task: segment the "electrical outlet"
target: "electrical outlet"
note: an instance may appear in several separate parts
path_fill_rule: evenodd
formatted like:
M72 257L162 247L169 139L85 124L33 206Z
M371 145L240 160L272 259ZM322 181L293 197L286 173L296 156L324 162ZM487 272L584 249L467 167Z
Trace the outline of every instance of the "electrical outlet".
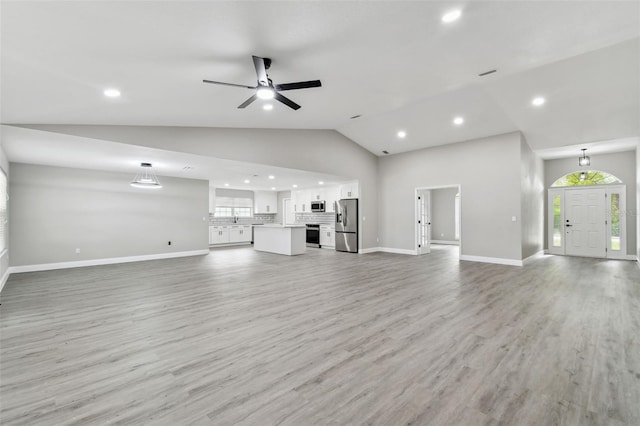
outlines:
M168 245L171 246L172 242L170 241L168 241Z
M75 251L76 254L80 254L80 248L76 248Z
M441 233L441 237L444 237L444 233Z

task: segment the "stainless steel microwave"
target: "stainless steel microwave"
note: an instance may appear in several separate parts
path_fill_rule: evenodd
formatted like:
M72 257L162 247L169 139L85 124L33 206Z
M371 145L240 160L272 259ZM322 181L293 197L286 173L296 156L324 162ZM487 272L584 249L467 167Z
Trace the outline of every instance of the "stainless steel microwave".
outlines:
M325 201L312 201L311 204L311 212L325 212Z

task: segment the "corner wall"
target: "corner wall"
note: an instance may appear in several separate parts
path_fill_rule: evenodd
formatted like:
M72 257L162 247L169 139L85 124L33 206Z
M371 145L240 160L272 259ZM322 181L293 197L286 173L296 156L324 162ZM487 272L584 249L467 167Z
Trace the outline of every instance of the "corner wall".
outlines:
M525 259L543 250L544 246L544 212L545 207L544 164L543 160L534 153L526 142L523 137L521 141L521 210L522 242L522 258Z
M6 240L6 249L0 253L0 291L1 291L8 277L10 250L10 230L9 235L5 236ZM9 163L0 140L0 166L7 176L7 195L11 194L9 185L10 179ZM10 199L6 201L8 204L7 209L9 224L11 223L10 208L11 201Z
M522 260L521 202L521 133L516 132L379 158L379 212L380 247L396 250L415 252L415 188L461 185L461 255L500 261L513 261L513 265ZM516 222L512 222L512 216L516 216Z
M162 177L163 189L149 190L129 187L131 175L118 173L11 163L10 243L11 249L10 267L15 267L73 262L208 250L208 181Z

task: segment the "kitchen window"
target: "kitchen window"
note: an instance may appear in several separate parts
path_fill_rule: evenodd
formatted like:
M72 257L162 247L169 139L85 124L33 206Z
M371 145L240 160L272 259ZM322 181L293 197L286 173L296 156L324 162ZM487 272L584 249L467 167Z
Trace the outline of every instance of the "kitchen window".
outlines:
M252 217L252 209L249 207L215 207L214 217L232 217L236 216L241 217Z

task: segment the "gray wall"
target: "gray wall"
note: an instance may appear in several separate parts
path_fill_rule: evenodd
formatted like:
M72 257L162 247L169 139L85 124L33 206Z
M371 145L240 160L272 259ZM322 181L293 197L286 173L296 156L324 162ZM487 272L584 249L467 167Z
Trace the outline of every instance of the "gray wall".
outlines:
M11 233L9 228L9 235L6 236L7 249L0 253L0 280L3 278L8 271L9 266L10 250L10 235ZM10 180L10 176L9 163L3 148L0 143L0 166L7 176L8 182L7 190L9 195L11 194L9 184ZM8 205L9 223L11 223L12 218L10 214L10 207L12 200L10 199L7 201ZM0 290L2 287L2 283L0 282Z
M276 223L283 223L284 216L283 205L283 200L286 198L291 198L291 191L279 191L277 194L277 212L274 216L274 218L273 222Z
M637 193L636 176L637 165L634 151L617 153L590 155L591 165L585 169L604 171L612 174L619 178L626 186L626 203L627 211L633 212L633 206L636 206ZM567 174L581 170L577 163L578 153L572 157L545 161L545 188L547 189L559 178ZM633 254L637 249L637 241L636 237L637 221L630 214L627 219L627 230L626 234L627 242L627 254ZM547 217L545 214L545 248L548 248ZM545 194L545 206L547 200Z
M544 174L544 161L534 153L523 138L521 142L521 216L522 238L522 258L525 259L543 250L544 246L545 197Z
M640 262L640 142L636 149L636 210L633 212L636 216L636 240L637 248L636 253L638 262Z
M347 180L358 180L360 195L360 247L364 249L377 246L378 222L377 157L338 132L333 130L244 129L149 126L104 126L82 125L24 125L23 127L136 145L189 153L219 158L325 173L343 177Z
M163 188L158 190L137 189L128 186L132 176L128 174L12 163L10 221L11 266L30 265L199 250L206 250L208 246L208 181L162 177ZM75 253L76 247L81 249L80 255Z
M431 240L455 241L455 201L458 188L444 188L431 190Z
M379 159L380 213L380 247L415 251L415 189L419 187L432 187L461 184L461 254L466 255L521 260L521 228L519 218L521 209L520 156L521 133L515 132L475 140L384 157ZM517 222L510 221L512 216L519 217Z

